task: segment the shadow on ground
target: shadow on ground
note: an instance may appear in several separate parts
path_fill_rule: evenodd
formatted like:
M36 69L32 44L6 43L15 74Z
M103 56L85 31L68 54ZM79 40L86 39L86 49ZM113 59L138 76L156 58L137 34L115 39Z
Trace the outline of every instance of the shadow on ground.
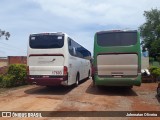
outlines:
M64 95L70 92L74 87L75 86L67 86L69 87L63 86L52 86L48 87L44 86L36 86L33 88L29 89L25 91L23 91L27 94L31 94L44 95Z
M44 95L64 95L70 92L71 90L76 89L75 85L74 84L70 86L48 86L50 87L42 86L36 86L35 84L35 87L27 90L25 91L23 91L27 94L31 94ZM79 84L83 84L89 79L84 79L82 80L81 80Z
M160 96L157 95L155 96L158 102L160 103Z
M92 82L87 89L86 92L86 93L98 95L102 95L117 96L138 96L136 92L135 92L133 88L121 87L116 86L112 87L106 86L100 86L98 87L94 85L93 84Z

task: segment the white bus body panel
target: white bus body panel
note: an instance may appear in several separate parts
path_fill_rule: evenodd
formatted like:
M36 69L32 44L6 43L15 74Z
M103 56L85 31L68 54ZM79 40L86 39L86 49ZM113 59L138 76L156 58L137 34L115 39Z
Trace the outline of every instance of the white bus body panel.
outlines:
M28 46L27 65L29 66L29 75L50 75L58 76L63 75L63 70L65 65L68 69L68 79L65 83L65 85L71 85L75 83L76 83L76 76L79 71L80 79L81 80L88 77L88 73L90 70L90 61L88 60L72 56L70 54L68 50L68 36L69 35L65 34L64 41L64 45L62 48L46 49L34 49L30 48L29 43Z
M62 56L31 56L29 57L30 73L32 75L63 75L64 58L63 56Z

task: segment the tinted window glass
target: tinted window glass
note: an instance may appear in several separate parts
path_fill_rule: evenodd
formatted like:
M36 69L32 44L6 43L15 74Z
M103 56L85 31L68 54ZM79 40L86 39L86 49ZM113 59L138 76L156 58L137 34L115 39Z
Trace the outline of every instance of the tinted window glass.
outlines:
M137 42L137 32L107 32L103 33L97 33L97 44L100 46L124 46L135 45Z
M64 36L62 35L31 35L30 38L29 43L31 48L40 49L57 48L62 48L64 44Z
M90 59L91 57L91 53L86 49L71 39L69 37L68 41L69 49L69 53L73 56L82 58L86 59Z

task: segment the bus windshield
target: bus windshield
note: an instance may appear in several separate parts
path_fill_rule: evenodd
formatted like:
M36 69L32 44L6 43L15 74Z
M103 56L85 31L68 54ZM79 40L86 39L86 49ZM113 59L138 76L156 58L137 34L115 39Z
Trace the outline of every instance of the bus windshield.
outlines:
M34 34L30 36L29 44L31 48L38 49L42 49L57 48L62 48L64 44L64 36L62 35L47 35L41 34L43 35L39 34Z
M98 45L103 47L112 46L126 46L135 45L137 42L137 32L101 32L97 33L97 43Z

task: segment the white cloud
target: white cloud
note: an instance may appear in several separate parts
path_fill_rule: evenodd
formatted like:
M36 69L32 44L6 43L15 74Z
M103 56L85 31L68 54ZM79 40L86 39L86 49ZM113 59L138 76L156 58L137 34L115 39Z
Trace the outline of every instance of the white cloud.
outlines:
M158 6L160 7L160 3L159 0L153 0L155 1L147 0L99 0L66 0L37 0L39 1L33 0L36 2L40 4L43 10L50 12L55 15L59 16L73 20L78 20L74 22L80 23L90 23L103 25L114 24L129 26L135 26L137 27L144 22L144 19L143 14L144 10L149 10Z
M152 10L150 8L160 8L160 4L159 0L23 0L19 1L5 0L1 0L0 23L1 21L0 29L5 30L10 32L11 34L9 41L4 41L8 44L12 44L21 49L25 49L19 53L15 50L14 51L8 50L9 51L0 48L0 56L4 50L5 55L26 55L26 49L28 39L29 33L47 32L54 32L58 31L65 32L75 39L78 42L89 49L92 53L93 49L93 45L94 33L101 30L114 29L122 29L126 28L133 29L137 29L140 25L144 23L145 19L143 15L144 11Z

